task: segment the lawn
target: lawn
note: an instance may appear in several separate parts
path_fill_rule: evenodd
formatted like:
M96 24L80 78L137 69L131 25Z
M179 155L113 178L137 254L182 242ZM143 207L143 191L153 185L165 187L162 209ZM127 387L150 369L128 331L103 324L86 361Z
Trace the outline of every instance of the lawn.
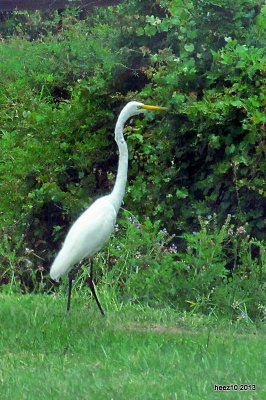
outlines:
M108 310L107 316L103 318L94 304L89 308L83 298L74 297L73 306L69 316L65 314L65 298L41 295L1 295L0 319L1 323L0 346L0 400L37 400L42 399L59 400L86 399L90 400L185 399L193 400L214 399L266 399L266 336L264 327L258 328L241 320L235 324L225 321L219 321L213 318L184 315L170 309L153 309L137 306L130 306ZM256 390L218 392L214 391L214 384L219 385L242 384L256 385Z

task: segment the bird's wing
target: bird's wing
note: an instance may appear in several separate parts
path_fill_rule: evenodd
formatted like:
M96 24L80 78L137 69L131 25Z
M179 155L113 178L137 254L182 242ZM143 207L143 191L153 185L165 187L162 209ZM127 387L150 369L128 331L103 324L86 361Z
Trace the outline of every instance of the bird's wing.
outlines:
M83 258L94 255L103 245L109 238L113 231L116 219L116 212L112 204L108 201L107 196L96 201L82 214L72 226L66 237L65 241L61 250L52 265L50 273L53 279L57 279L68 272L74 264L82 260Z
M92 255L99 250L102 246L109 238L114 228L116 217L116 213L114 207L107 201L103 197L92 204L92 206L85 211L72 226L65 240L64 246L73 247L73 252L77 247L79 250L79 256L86 257Z

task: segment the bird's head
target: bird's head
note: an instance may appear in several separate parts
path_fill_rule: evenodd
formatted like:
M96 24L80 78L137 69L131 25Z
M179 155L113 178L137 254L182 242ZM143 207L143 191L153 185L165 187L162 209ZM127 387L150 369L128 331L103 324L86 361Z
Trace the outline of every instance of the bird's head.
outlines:
M127 112L129 116L139 115L137 114L145 113L148 111L167 111L167 108L165 107L155 106L143 104L143 103L135 101L131 101L124 107L123 111L125 110L126 114Z
M126 105L121 112L119 117L122 122L124 123L130 118L133 116L140 114L145 113L148 111L165 111L169 110L165 107L155 106L143 104L143 103L135 101L130 101L130 102L126 104Z

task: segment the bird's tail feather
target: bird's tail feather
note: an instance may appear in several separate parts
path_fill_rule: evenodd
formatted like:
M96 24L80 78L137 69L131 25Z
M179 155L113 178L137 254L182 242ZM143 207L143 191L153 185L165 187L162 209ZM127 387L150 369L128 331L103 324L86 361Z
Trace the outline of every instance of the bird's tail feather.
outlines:
M50 270L50 275L53 280L58 281L59 281L59 278L65 275L70 271L71 267L73 264L69 258L67 260L64 254L65 253L61 250L58 254L53 263Z

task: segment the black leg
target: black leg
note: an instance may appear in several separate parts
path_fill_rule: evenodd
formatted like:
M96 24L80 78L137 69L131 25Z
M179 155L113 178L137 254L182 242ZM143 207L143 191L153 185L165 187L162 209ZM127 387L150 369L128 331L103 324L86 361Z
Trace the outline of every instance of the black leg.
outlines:
M68 293L67 310L68 313L70 309L71 299L72 288L73 280L73 276L74 276L73 272L70 272L68 275L69 280Z
M102 315L105 316L105 314L101 305L98 299L95 289L95 285L93 281L93 262L91 258L90 263L91 263L90 270L90 275L87 281L93 296Z

